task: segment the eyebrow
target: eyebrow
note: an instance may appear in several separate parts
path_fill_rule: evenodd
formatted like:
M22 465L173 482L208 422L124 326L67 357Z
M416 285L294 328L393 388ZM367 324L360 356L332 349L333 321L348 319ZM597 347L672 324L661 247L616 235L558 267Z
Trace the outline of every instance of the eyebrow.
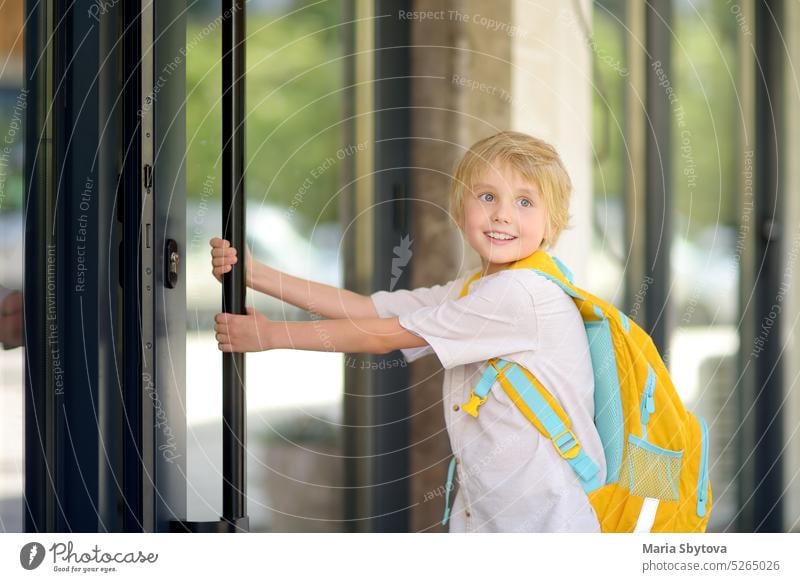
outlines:
M497 189L493 185L484 183L478 183L473 185L472 189L484 187L491 189ZM536 195L536 192L533 190L525 188L522 188L517 190L518 193L525 193L531 195Z

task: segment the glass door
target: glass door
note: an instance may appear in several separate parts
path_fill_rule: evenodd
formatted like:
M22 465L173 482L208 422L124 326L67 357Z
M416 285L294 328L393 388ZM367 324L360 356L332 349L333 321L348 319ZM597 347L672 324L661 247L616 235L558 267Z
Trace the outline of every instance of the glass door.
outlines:
M341 287L343 283L338 195L346 152L343 146L344 30L343 2L248 3L246 9L246 146L245 150L246 238L255 260L291 275ZM247 398L247 508L251 531L288 531L321 532L343 530L343 431L342 426L344 359L341 353L278 350L247 354L245 387ZM187 392L188 516L193 520L217 519L222 508L222 465L220 395L222 359L214 337L213 316L220 311L221 284L211 275L210 239L221 235L222 168L219 148L222 140L221 55L222 40L218 2L193 2L189 7L186 38L187 216ZM277 299L248 289L246 303L273 320L310 320L312 315Z

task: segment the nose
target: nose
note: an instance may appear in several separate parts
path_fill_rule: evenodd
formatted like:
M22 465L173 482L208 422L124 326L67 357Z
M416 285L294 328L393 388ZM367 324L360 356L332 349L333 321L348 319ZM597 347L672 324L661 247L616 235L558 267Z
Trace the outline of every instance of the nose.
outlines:
M497 223L503 223L507 224L511 222L511 210L507 208L506 204L501 202L496 205L492 214L492 222Z

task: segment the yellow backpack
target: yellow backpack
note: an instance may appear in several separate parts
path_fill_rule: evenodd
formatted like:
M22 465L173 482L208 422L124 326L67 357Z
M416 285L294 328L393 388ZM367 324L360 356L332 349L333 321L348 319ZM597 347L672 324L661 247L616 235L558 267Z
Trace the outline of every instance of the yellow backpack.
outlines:
M672 383L668 371L648 334L614 306L574 286L570 271L555 258L542 251L509 265L510 269L531 269L560 286L574 301L583 319L588 338L595 381L595 424L602 442L607 468L605 484L597 479L599 468L586 454L570 428L570 420L556 399L527 369L498 358L492 359L463 410L474 417L478 416L478 407L486 401L492 384L497 380L520 410L555 447L561 456L572 466L597 514L603 532L704 532L711 509L711 489L709 481L708 430L703 419L686 410ZM481 275L477 274L464 285L461 296L467 295L469 285Z

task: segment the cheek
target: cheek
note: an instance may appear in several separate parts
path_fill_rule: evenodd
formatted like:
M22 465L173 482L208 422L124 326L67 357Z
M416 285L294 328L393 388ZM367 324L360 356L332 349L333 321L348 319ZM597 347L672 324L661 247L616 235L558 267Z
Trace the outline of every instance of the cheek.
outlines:
M541 215L538 215L526 223L525 227L520 230L523 237L530 238L545 238L547 233L547 227L546 222Z
M485 212L479 207L473 206L475 205L471 205L465 208L464 217L465 225L474 227L479 226L484 222L485 216Z
M545 234L547 230L547 218L545 212L538 212L536 220L536 231L540 233Z

